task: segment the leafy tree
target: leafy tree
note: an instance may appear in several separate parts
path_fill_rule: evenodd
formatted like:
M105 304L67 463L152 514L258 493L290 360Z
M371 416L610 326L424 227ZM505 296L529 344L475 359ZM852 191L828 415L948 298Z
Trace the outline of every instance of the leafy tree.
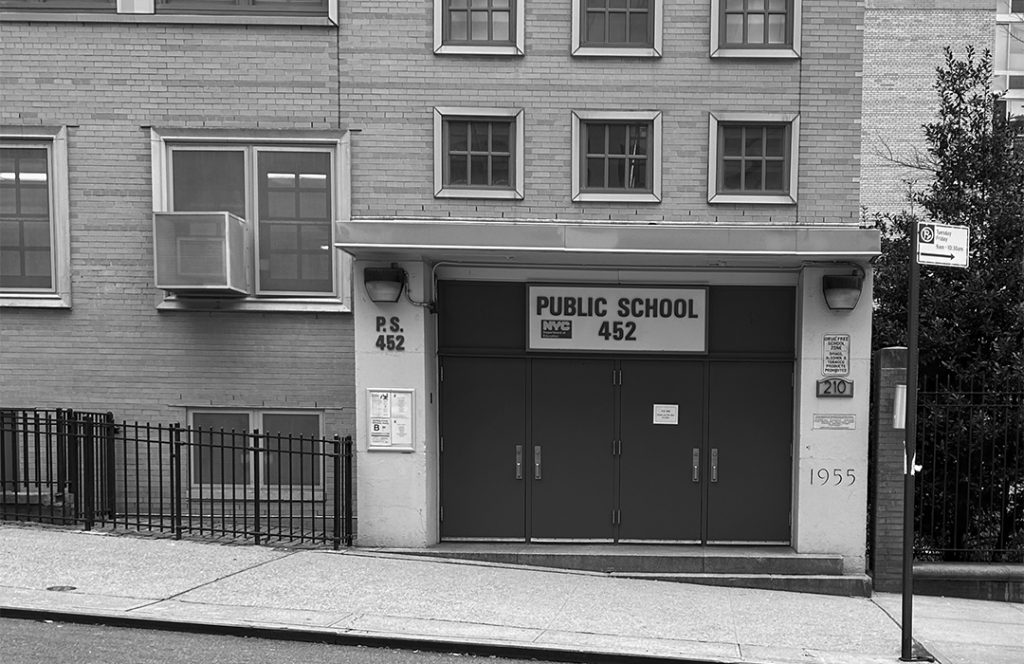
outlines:
M921 376L943 379L953 388L920 400L919 439L929 479L919 483L918 553L942 550L947 559L1024 561L1024 466L1018 441L1024 428L1024 408L1020 394L1024 389L1024 140L1020 125L1007 120L996 95L990 92L992 69L990 54L967 49L965 59L957 59L947 47L944 65L937 68L938 113L936 119L924 125L928 156L920 165L932 179L926 189L912 194L910 201L923 213L908 212L874 217L882 233L882 253L875 266L874 348L906 344L910 228L915 220L958 225L970 228L970 269L921 267L919 343ZM1003 551L992 558L986 552Z
M947 47L944 66L937 68L938 117L924 126L928 160L919 166L930 171L934 181L923 191L912 194L911 201L924 210L924 214L876 215L875 220L882 232L882 253L875 266L874 348L906 344L909 244L908 228L914 220L968 226L971 232L970 269L921 267L920 334L921 374L976 378L994 386L1017 382L1024 373L1024 143L1015 135L1019 128L994 110L998 96L990 92L992 68L988 50L979 56L969 47L965 59L957 59Z

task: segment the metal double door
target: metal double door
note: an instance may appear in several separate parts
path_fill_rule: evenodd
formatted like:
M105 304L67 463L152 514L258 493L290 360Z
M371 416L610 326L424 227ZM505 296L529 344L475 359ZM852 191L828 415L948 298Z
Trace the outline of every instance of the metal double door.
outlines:
M488 358L450 357L443 359L441 393L441 523L443 539L456 540L785 543L789 541L792 419L791 363L660 359Z

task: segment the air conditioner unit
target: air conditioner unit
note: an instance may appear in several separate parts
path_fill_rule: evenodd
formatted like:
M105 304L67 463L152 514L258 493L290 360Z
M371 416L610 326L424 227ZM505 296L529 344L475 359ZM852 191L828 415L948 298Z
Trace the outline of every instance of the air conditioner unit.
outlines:
M247 249L247 224L244 220L228 212L155 212L154 217L154 234L155 280L157 288L185 296L245 296L250 294L249 281L249 253Z

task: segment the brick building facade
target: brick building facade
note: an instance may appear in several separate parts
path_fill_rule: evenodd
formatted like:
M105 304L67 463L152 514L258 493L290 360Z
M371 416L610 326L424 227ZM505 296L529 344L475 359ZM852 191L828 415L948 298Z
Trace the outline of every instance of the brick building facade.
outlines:
M865 0L863 99L863 130L861 189L861 204L869 214L877 212L892 213L911 208L908 198L911 192L922 192L929 180L925 172L905 166L926 157L922 126L933 118L936 107L935 70L944 62L943 49L948 46L961 58L967 45L973 46L979 54L986 49L992 49L996 31L996 0Z
M69 291L52 296L43 289L3 289L0 400L8 407L54 406L113 411L119 419L185 422L196 407L295 410L319 414L325 432L348 432L353 426L352 396L351 319L340 296L319 305L295 305L283 299L260 310L242 311L235 301L160 311L165 294L154 286L153 212L161 208L153 192L166 184L154 182L153 131L219 131L233 139L302 130L333 138L343 134L338 102L339 70L337 28L324 17L280 18L265 15L228 25L219 16L139 15L108 13L71 14L52 11L29 13L9 12L0 23L0 41L5 71L0 116L5 147L49 144L48 134L65 133L66 172L51 164L52 187L66 186L69 239L55 237L54 253L67 251L55 270L69 273Z
M708 1L595 3L492 0L484 7L449 1L269 3L268 14L223 8L229 3L98 1L96 12L28 11L34 3L10 0L0 21L4 63L3 144L13 163L47 149L53 265L51 281L3 289L1 398L5 406L57 405L112 410L123 417L166 420L248 412L250 427L273 413L317 415L322 430L356 435L360 544L423 547L444 539L769 544L835 556L848 576L864 573L871 282L869 260L878 250L877 231L859 227L863 6L837 0ZM153 273L169 212L233 215L248 221L246 287L202 297ZM19 234L17 277L37 279L25 257L39 248ZM397 280L399 301L380 301L381 275ZM14 166L11 187L29 193L34 180ZM328 243L313 219L326 214L335 222ZM39 218L4 218L21 233Z

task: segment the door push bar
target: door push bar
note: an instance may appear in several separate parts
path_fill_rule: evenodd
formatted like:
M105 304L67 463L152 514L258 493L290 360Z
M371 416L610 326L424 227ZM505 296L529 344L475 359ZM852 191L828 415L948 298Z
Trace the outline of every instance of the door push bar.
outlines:
M519 480L523 479L523 445L515 445L515 479Z

